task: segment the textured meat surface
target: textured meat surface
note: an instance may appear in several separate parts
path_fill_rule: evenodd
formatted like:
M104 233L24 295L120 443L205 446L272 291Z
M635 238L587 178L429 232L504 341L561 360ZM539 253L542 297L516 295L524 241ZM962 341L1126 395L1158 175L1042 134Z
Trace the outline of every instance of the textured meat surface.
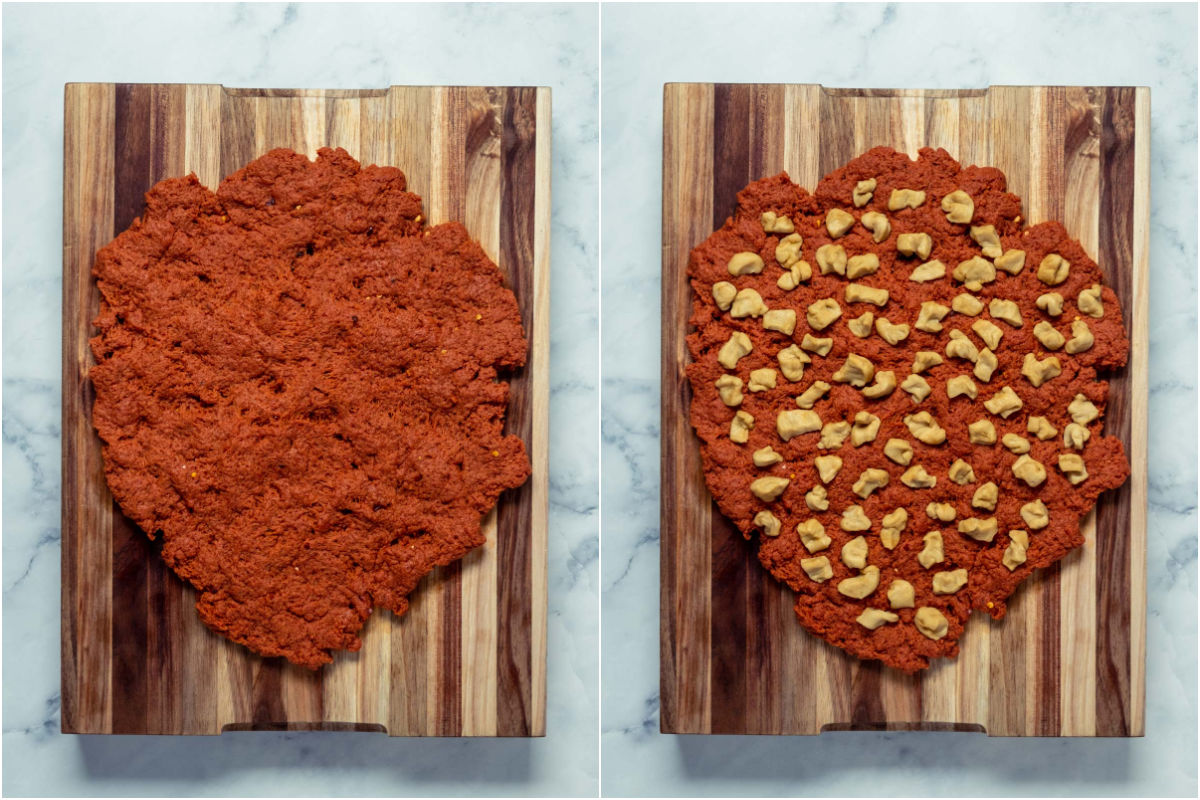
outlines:
M123 511L153 538L161 538L164 561L199 591L198 611L209 627L257 652L316 668L336 649L359 649L359 630L376 604L401 615L421 576L484 543L479 521L504 490L522 485L531 471L522 440L502 433L509 391L497 373L524 365L527 346L516 301L496 267L459 222L424 227L419 196L405 191L405 176L395 168L361 166L343 150L321 149L315 162L288 150L274 150L225 179L215 194L191 176L164 180L149 190L144 214L98 254L93 271L103 298L93 347L94 424L102 440L107 483Z
M689 274L694 293L688 374L692 391L690 418L700 440L707 485L723 513L749 538L758 537L760 562L796 593L796 612L806 629L855 655L909 671L927 667L931 658L954 656L966 620L973 609L1002 617L1006 599L1032 570L1052 564L1083 542L1079 524L1103 491L1122 485L1130 469L1120 440L1102 435L1108 385L1098 374L1124 365L1129 347L1117 299L1109 287L1102 288L1103 317L1082 316L1076 305L1080 292L1104 281L1096 264L1059 222L1022 226L1020 199L1006 191L1005 175L993 168L961 167L944 151L922 150L916 162L888 148L874 148L824 178L811 195L783 174L754 182L739 193L735 215L690 253ZM948 305L967 289L949 274L959 263L981 254L966 225L949 222L940 201L954 190L966 191L974 200L973 226L993 225L1005 250L1025 250L1025 268L1014 276L1002 271L975 293L986 309L976 316L951 312L939 334L913 329L905 341L890 345L874 329L866 339L852 334L846 322L866 312L912 327L922 301ZM862 446L818 449L819 431L783 440L775 427L779 412L797 408L795 398L818 380L832 387L813 408L824 422L851 421L863 409L881 420L876 439ZM916 350L937 351L945 360L920 374L933 391L920 403L900 388L877 400L832 377L851 352L867 358L878 371L893 370L898 384L910 375ZM735 375L748 385L751 370L779 369L778 352L801 342L806 334L833 339L828 356L813 354L797 383L778 375L774 389L747 391L737 408L725 405L714 386L722 375ZM987 382L974 377L979 398L947 397L947 379L972 372L972 364L945 355L950 330L961 330L980 350L985 346L971 325L985 319L1002 329L995 372ZM846 276L821 273L814 253L830 242L842 245L848 255L875 253L880 268L856 282L890 292L885 307L845 301ZM756 290L770 309L794 309L797 321L792 335L764 328L761 317L734 318L714 301L713 286L721 281ZM789 291L776 285L783 271L774 251L785 234L766 232L760 218L765 211L789 217L802 240L802 257L812 266L812 278ZM842 545L861 535L868 541L868 562L881 570L878 589L859 600L837 590L840 581L859 574L839 557ZM934 607L946 617L948 634L935 640L917 631L913 608L892 608L885 592L894 579L908 580L915 588L916 606ZM898 254L897 236L915 231L931 234L931 256L947 264L947 276L923 284L908 280L911 270L926 259ZM1032 333L1037 322L1046 321L1069 339L1074 319L1084 319L1096 339L1092 348L1077 354L1047 350ZM891 437L909 441L917 463L938 479L934 488L912 489L900 480L907 467L886 458L882 448ZM1081 393L1100 411L1082 451L1065 448L1062 433L1072 420L1067 407ZM1045 465L1046 481L1034 489L1016 478L1011 468L1018 457L999 442L1009 432L1028 441L1030 457ZM822 484L812 463L815 456L836 454L844 464L828 487L828 510L813 510L805 501L807 491ZM915 440L903 417L928 411L948 433L946 442L931 446ZM1062 374L1035 388L1021 373L1025 353L1061 361ZM825 297L837 300L843 315L829 327L817 332L806 321L807 306ZM1070 275L1060 285L1048 286L1035 275L1044 256L1057 252L1070 262ZM1003 386L1012 387L1025 406L1007 419L988 412L982 404ZM718 363L718 352L736 330L745 334L754 348L730 370ZM907 524L893 550L881 545L881 518L899 507L907 511ZM957 531L958 520L994 517L999 531L992 542L980 542ZM816 518L832 541L828 548L813 553L802 544L796 525ZM1011 571L1002 563L1012 530L1025 530L1029 539L1026 561ZM953 594L933 594L934 572L967 569L968 584ZM775 501L765 502L749 491L752 480L770 475L791 481ZM930 531L942 532L945 560L927 569L916 560ZM854 483L868 467L887 471L888 483L864 499L852 492ZM993 297L1016 302L1024 321L1020 328L991 317L986 307ZM732 276L727 266L733 254L756 252L766 265L761 273ZM1081 454L1090 476L1074 486L1057 466L1062 453ZM1035 531L1021 519L1020 507L1038 499L1049 508L1049 526ZM887 209L892 189L923 190L928 197L918 208ZM993 513L972 507L973 492L988 480L997 484L999 501ZM971 444L966 425L982 418L995 423L995 445ZM893 230L878 244L860 220L867 211L887 215ZM855 223L844 236L833 240L824 222L832 208L850 213ZM872 523L868 531L845 531L840 526L843 509L859 505ZM895 613L899 620L871 630L855 621L867 607ZM800 561L826 555L834 575L823 582L808 577ZM755 418L746 443L731 441L731 422L739 409ZM1037 297L1052 290L1066 298L1062 316L1050 316L1035 305ZM948 479L949 466L959 458L970 464L977 479L962 486ZM1043 441L1026 431L1030 416L1046 416L1058 435ZM782 523L778 536L764 536L754 517L767 509ZM869 178L877 182L871 200L859 208L851 201L855 185ZM782 456L782 462L758 469L750 455L768 445ZM956 523L932 519L925 510L932 501L955 507Z

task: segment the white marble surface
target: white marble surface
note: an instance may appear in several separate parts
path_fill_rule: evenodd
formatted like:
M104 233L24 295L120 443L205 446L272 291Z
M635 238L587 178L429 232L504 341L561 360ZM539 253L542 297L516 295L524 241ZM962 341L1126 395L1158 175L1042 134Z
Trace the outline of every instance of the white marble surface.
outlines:
M1144 795L1195 795L1197 754L1196 277L1196 6L1006 5L889 6L605 6L602 12L603 199L602 358L603 563L602 572L602 780L606 795ZM678 737L658 735L658 353L662 83L671 81L810 82L852 87L985 87L990 84L1146 85L1152 87L1151 359L1148 592L1147 737L1136 740L993 740L970 734L840 733L805 739L778 737ZM967 57L946 66L964 47Z
M3 545L4 795L595 795L597 775L597 435L597 12L596 6L245 6L8 6L4 7ZM237 733L214 737L80 737L59 734L59 451L62 117L63 84L69 81L212 82L251 87L385 87L390 84L549 85L553 90L553 162L549 672L548 737L536 741L405 740L370 734Z

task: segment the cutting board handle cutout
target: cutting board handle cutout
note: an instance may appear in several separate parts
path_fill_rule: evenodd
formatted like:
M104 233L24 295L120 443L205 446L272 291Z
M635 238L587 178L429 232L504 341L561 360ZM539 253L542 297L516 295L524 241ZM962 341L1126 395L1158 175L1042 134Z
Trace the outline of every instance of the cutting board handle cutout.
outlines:
M222 86L223 90L227 95L239 97L267 97L276 98L315 97L338 99L343 98L360 98L385 96L388 92L389 88L371 89L272 89L229 87Z

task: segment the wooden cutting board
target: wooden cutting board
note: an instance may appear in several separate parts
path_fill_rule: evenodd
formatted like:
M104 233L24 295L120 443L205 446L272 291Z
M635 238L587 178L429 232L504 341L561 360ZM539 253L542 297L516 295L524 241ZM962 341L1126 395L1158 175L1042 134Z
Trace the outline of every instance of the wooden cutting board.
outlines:
M996 87L974 91L824 89L818 85L669 84L664 92L661 536L661 726L664 733L814 733L824 730L867 729L969 730L1004 736L1141 736L1144 728L1146 473L1149 172L1149 89L1125 87ZM795 618L793 593L770 578L738 531L718 511L704 485L698 443L689 424L686 335L691 301L686 269L689 251L733 214L736 192L753 180L785 170L799 184L812 190L822 176L877 144L915 155L919 146L943 147L962 163L996 166L1008 175L1009 189L1022 197L1028 223L1059 219L1097 260L1120 299L1133 342L1129 366L1112 377L1105 431L1124 440L1134 473L1123 489L1106 494L1085 524L1086 545L1053 568L1042 570L1018 590L1003 621L972 615L956 661L942 660L915 677L851 657L807 633Z
M65 96L64 175L62 598L62 728L64 732L214 734L233 729L347 729L384 731L395 736L544 736L545 703L550 167L550 90L524 87L397 87L374 91L343 91L226 89L218 85L69 84ZM527 366L512 379L507 429L527 442L534 474L521 489L505 493L484 523L488 543L456 564L435 571L421 583L402 619L378 608L365 625L362 648L315 672L255 655L206 629L194 611L195 594L165 567L142 532L118 511L104 481L100 444L89 422L93 391L86 376L92 361L87 342L100 297L89 275L95 252L141 213L144 192L158 180L194 171L203 184L215 190L221 178L275 147L288 147L312 157L320 146L343 147L362 163L398 166L407 176L409 189L422 196L430 223L460 219L499 265L517 298L531 347Z

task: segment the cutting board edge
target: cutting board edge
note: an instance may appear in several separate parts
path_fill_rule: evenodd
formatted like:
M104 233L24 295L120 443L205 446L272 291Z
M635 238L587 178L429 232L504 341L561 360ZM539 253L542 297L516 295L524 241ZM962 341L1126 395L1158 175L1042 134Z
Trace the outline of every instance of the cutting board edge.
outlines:
M277 98L304 97L354 98L384 96L390 91L396 89L490 89L494 88L517 89L533 89L549 97L553 87L533 84L498 87L476 84L451 84L443 85L421 84L390 84L386 87L349 89L345 88L275 88L228 86L220 83L191 83L181 82L143 83L67 81L64 85L64 97L78 87L132 85L167 87L184 87L202 89L218 88L227 95L246 97L273 97Z
M451 736L458 738L544 738L546 721L548 604L549 406L551 175L551 86L413 86L392 85L373 94L386 95L394 89L528 90L534 94L535 117L529 117L537 134L529 162L536 163L528 184L534 207L530 217L531 241L529 297L533 315L530 326L531 436L528 444L532 465L545 467L531 477L533 553L529 564L533 582L530 609L533 623L528 632L532 672L526 732L487 731L392 733L393 727L383 723L352 721L292 722L257 726L236 722L218 722L211 728L194 721L181 723L178 729L166 731L128 731L150 735L211 736L234 730L369 730L395 737L420 738ZM61 617L60 624L60 732L87 735L115 733L107 701L91 698L89 703L105 708L103 716L76 708L71 699L81 684L71 678L79 671L73 613L68 610L68 553L62 548L59 555ZM59 404L64 431L81 418L94 437L90 422L90 390L85 368L81 375L75 358L79 347L86 351L92 331L90 316L64 333L61 346L63 386L77 389L78 398ZM71 101L82 99L88 90L106 92L109 104L117 87L192 88L219 88L235 97L239 92L219 84L91 82L64 82L64 119L63 158L66 166L71 144L71 115L86 117ZM71 276L78 273L94 286L88 268L79 269L73 257L79 236L80 227L67 231L71 200L72 172L63 169L63 257L64 278L61 299L64 311L81 300L72 296ZM297 90L274 97L331 96L352 99L370 96L373 92L356 90ZM76 501L64 492L59 506L65 544L81 524L68 506ZM64 433L60 449L61 464L65 475L75 440ZM111 229L90 252L88 264L99 246L113 237ZM257 90L244 90L241 95L257 95Z
M1134 257L1135 283L1132 294L1133 312L1138 318L1131 325L1131 357L1137 365L1130 370L1135 404L1130 461L1135 477L1142 475L1140 496L1136 487L1129 524L1140 536L1140 549L1136 544L1130 559L1134 584L1142 589L1132 593L1131 684L1127 698L1130 704L1127 733L1057 733L1053 738L1131 738L1144 736L1145 696L1145 580L1146 492L1145 488L1147 419L1144 391L1147 387L1149 250L1149 205L1150 87L1141 86L1028 86L996 84L968 93L963 90L875 90L849 89L839 92L819 84L764 83L728 84L701 82L667 82L663 84L664 116L674 91L721 86L819 88L826 94L861 94L880 98L902 96L946 97L979 96L997 88L1040 89L1069 88L1134 90L1138 102L1137 131L1137 158L1140 176L1132 192L1135 202L1135 235L1142 255ZM670 597L667 588L667 557L660 548L660 576L664 583L660 591L660 661L660 708L668 708L667 687L676 665L670 662L679 657L674 642L666 640L670 626L665 615ZM671 333L663 326L660 373L664 382L662 397L667 397L666 381L677 369L666 346ZM710 730L692 730L665 712L659 718L662 733L714 733ZM672 244L666 237L666 216L669 201L664 191L662 256L665 267ZM664 432L660 459L660 478L666 488L668 439ZM981 725L980 730L994 737L1030 736L1022 733L991 733ZM667 167L667 126L664 118L664 172ZM665 402L660 406L663 432L667 431ZM660 510L660 526L669 524L665 509ZM665 280L661 298L665 310L668 296ZM686 323L674 335L687 335ZM806 731L787 735L813 735ZM925 729L929 723L922 722L917 729ZM1136 451L1140 436L1141 455ZM764 729L757 734L772 733Z
M901 96L924 96L945 97L976 96L984 94L992 89L1004 88L1027 89L1076 88L1133 89L1150 93L1151 87L1138 84L1118 84L1102 86L1095 86L1083 84L1054 84L1038 85L1016 84L990 84L982 88L962 88L854 87L829 86L818 83L798 83L771 81L748 83L714 83L695 81L669 81L663 83L664 90L682 87L728 85L783 86L793 88L807 88L814 87L824 92L841 96L865 94L876 97Z

